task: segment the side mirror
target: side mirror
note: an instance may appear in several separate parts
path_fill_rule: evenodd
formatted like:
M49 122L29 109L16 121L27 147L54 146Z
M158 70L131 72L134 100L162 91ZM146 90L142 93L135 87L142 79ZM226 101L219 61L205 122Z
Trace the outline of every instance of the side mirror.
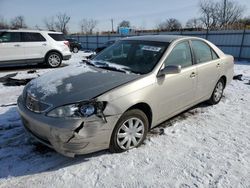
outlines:
M159 77L163 76L167 74L176 74L181 72L181 65L169 65L167 66L163 69L162 69L158 72L157 77Z

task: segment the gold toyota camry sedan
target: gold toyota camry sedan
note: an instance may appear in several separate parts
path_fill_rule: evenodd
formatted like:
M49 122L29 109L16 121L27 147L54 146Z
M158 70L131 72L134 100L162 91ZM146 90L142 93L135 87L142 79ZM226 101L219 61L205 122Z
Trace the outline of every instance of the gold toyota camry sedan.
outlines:
M225 54L212 43L201 38L163 35L156 36L142 36L126 38L118 41L98 54L90 60L50 72L30 82L24 89L23 93L18 99L18 108L26 130L39 141L52 148L64 155L72 157L76 155L89 153L109 148L113 152L122 152L140 146L144 140L148 131L162 122L203 101L208 101L212 104L217 104L221 100L224 88L231 82L233 75L233 57Z

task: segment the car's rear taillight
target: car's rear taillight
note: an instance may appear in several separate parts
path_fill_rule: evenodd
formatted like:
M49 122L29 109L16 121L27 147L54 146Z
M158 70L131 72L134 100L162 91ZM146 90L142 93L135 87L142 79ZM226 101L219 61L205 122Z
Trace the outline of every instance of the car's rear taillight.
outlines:
M69 41L64 41L64 44L68 46L69 48Z

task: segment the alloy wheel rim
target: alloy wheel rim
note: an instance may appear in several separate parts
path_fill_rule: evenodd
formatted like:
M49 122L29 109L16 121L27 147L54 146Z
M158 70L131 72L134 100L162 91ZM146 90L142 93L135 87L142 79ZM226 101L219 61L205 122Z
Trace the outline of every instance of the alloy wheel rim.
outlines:
M145 131L144 127L144 123L138 118L133 117L125 121L119 129L117 133L117 142L120 148L126 150L131 149L135 147L140 143L143 138L144 132Z
M60 63L60 57L58 55L54 54L52 55L50 55L48 60L49 64L53 67L58 66Z
M216 87L215 90L214 95L214 99L216 102L219 101L222 96L223 90L223 86L222 82L219 82Z
M73 48L73 52L76 53L78 52L78 50L75 46L75 48Z

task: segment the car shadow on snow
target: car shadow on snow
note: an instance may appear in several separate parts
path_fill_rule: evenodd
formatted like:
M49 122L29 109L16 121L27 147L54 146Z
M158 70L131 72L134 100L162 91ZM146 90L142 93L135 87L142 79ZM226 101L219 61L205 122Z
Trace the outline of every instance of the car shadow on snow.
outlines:
M93 158L97 157L101 155L111 155L107 150L85 155L77 156L74 158L69 158L62 155L56 152L52 149L48 147L43 145L32 138L26 133L24 129L19 115L16 107L10 107L6 112L0 115L0 163L1 169L0 174L0 178L16 177L21 176L34 174L51 171L55 171L61 169L65 167L74 165L85 162ZM162 123L155 128L150 131L148 135L150 137L164 134L164 128L172 126L177 122L199 113L203 113L202 108L206 108L208 106L205 102L191 108L180 114Z
M176 122L184 120L190 117L190 116L194 116L199 114L204 113L204 108L209 108L207 107L212 106L206 102L203 102L199 104L194 106L175 116L163 122L155 127L156 128L151 129L149 133L147 134L150 136L160 135L164 135L165 134L164 131L165 128L173 126ZM224 95L222 99L223 101L224 99Z
M46 66L43 64L34 64L30 65L19 65L15 66L9 65L11 66L0 67L0 72L18 71L29 70L45 69L49 69L50 68ZM68 64L62 63L60 67L64 67L70 65Z

